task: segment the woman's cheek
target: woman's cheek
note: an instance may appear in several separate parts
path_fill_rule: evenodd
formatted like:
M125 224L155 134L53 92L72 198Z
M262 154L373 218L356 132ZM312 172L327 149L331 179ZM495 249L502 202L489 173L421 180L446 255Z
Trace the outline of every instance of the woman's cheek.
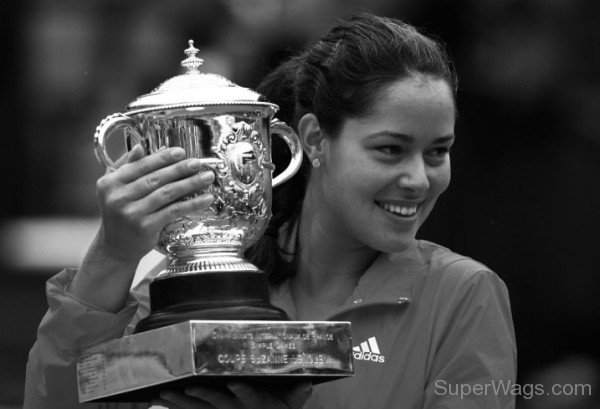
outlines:
M434 191L434 195L437 196L441 195L449 186L451 178L451 169L449 159L448 163L441 166L434 171L430 177L430 184Z

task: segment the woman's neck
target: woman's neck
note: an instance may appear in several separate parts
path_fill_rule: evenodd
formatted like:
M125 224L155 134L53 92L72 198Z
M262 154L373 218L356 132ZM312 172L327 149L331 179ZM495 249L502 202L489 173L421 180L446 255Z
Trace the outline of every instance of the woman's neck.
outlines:
M308 194L303 204L299 221L298 239L295 260L297 273L291 283L292 292L300 315L312 315L311 319L316 319L315 315L321 315L334 308L343 304L354 290L361 276L377 257L378 252L357 241L352 241L339 225L339 221L329 216L325 209L315 209L314 202ZM306 314L308 306L315 311ZM305 314L301 312L303 305Z

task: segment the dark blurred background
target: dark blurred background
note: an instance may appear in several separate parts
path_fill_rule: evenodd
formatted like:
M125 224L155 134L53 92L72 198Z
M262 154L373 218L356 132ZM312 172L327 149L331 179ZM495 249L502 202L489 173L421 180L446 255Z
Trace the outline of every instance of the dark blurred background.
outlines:
M219 73L244 86L253 87L276 63L327 31L336 19L359 7L405 20L444 40L452 52L460 75L458 138L453 153L453 182L420 235L487 264L503 278L510 291L519 350L519 383L591 384L592 395L541 396L518 401L521 408L599 408L599 356L597 335L600 321L600 266L594 254L599 251L600 210L600 21L595 0L232 0L212 1L24 0L2 4L2 84L1 173L3 199L0 208L0 409L21 407L26 358L45 308L44 282L64 266L77 265L98 224L94 181L103 173L92 152L92 135L99 121L180 71L179 63L191 37L205 60L204 71Z

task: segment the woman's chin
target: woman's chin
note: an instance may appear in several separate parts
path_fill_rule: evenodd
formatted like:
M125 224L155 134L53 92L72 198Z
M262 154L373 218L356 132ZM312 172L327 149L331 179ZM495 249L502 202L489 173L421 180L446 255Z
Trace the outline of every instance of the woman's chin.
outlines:
M407 237L398 237L381 241L374 247L379 251L386 253L397 253L402 252L409 248L414 244L416 240L414 235Z

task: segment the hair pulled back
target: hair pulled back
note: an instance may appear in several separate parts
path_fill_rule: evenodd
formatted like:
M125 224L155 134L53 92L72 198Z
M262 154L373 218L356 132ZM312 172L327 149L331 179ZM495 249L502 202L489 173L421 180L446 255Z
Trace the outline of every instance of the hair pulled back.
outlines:
M368 115L380 91L393 82L412 76L422 75L447 82L455 98L456 94L457 78L448 54L442 44L418 32L416 28L399 20L381 17L368 13L359 13L339 22L328 34L301 53L284 62L264 79L257 89L267 100L281 106L277 116L297 130L299 120L307 113L314 114L327 137L335 138L345 119ZM310 162L305 158L299 172L291 179L274 190L272 208L273 216L263 238L247 252L246 256L269 275L271 282L278 283L295 274L293 264L284 262L276 242L278 230L285 222L294 222L298 217L310 171ZM289 156L285 154L286 148L274 137L273 146L273 160L278 168L284 168Z

